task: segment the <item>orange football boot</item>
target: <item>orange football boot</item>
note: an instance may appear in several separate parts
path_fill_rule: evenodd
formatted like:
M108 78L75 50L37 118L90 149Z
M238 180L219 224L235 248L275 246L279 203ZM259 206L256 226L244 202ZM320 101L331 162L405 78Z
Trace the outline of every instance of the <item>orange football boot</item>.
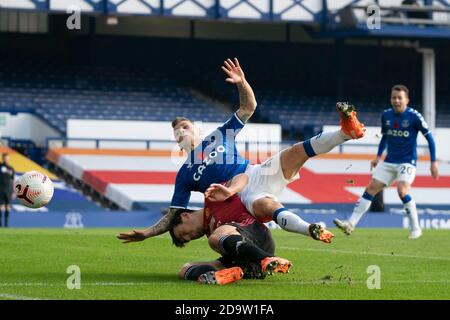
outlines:
M216 271L210 271L203 274L198 277L198 282L205 284L214 284L223 285L237 281L243 278L243 270L239 267L232 267Z
M337 102L336 107L340 116L340 125L343 132L347 135L353 139L357 139L362 138L365 134L366 129L364 125L358 120L357 116L356 107L345 102Z
M283 258L277 257L267 257L261 261L261 268L264 274L272 274L273 272L284 273L289 273L290 267L291 269L292 263L288 260Z
M321 241L325 243L331 243L334 236L335 235L331 232L327 230L319 224L314 223L310 225L309 230L310 234L313 239Z

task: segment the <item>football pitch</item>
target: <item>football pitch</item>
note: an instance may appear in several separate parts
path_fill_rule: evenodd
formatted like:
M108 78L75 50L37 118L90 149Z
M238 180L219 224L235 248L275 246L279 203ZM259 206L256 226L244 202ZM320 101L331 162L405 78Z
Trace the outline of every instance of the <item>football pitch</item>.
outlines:
M182 264L189 261L208 261L219 257L207 245L206 238L189 243L186 248L175 248L168 234L146 240L139 243L123 244L114 237L117 233L128 229L1 229L0 230L0 299L149 299L153 300L240 299L290 299L450 299L450 232L443 230L424 230L424 236L417 240L407 240L408 230L392 229L358 229L350 238L331 228L336 236L334 242L329 245L280 230L272 231L277 246L276 254L293 262L291 273L268 276L265 280L242 280L225 286L205 285L178 279L177 273ZM81 289L69 289L66 282L72 274L66 271L72 265L80 268ZM368 284L375 287L380 279L380 289L369 289Z

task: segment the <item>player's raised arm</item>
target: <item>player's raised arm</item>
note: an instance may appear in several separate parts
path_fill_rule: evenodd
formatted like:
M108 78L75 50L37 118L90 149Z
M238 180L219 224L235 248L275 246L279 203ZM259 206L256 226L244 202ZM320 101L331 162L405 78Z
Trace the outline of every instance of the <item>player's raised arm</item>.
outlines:
M253 91L251 87L247 81L246 81L244 73L241 67L237 58L234 58L234 62L230 59L225 60L222 69L227 75L226 81L236 85L238 89L239 93L240 105L238 110L237 115L242 122L247 122L254 112L256 108L257 104L255 96Z

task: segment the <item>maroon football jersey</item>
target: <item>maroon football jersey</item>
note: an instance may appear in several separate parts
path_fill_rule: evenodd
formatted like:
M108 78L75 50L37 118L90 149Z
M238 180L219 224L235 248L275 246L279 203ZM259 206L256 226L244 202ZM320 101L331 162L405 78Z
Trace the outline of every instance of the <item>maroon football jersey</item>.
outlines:
M204 215L204 225L208 235L218 227L224 224L233 222L243 226L251 224L257 220L250 214L237 195L235 195L222 202L212 202L205 198Z

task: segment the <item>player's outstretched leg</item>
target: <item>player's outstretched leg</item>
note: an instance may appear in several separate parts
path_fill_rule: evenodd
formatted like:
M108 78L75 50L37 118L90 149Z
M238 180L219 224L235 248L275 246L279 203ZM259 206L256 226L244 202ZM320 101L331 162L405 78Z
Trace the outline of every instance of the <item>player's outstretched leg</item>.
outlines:
M312 157L319 154L323 154L327 153L337 146L349 140L362 138L364 135L366 130L363 124L358 120L355 106L349 104L344 102L338 102L336 107L340 117L340 122L341 130L330 132L323 132L303 142L303 146L308 157Z
M327 230L322 226L318 224L312 224L303 220L296 214L283 207L276 210L275 211L272 216L274 221L283 229L289 232L299 233L304 235L309 236L315 240L321 241L325 243L331 243L334 236L331 232Z

